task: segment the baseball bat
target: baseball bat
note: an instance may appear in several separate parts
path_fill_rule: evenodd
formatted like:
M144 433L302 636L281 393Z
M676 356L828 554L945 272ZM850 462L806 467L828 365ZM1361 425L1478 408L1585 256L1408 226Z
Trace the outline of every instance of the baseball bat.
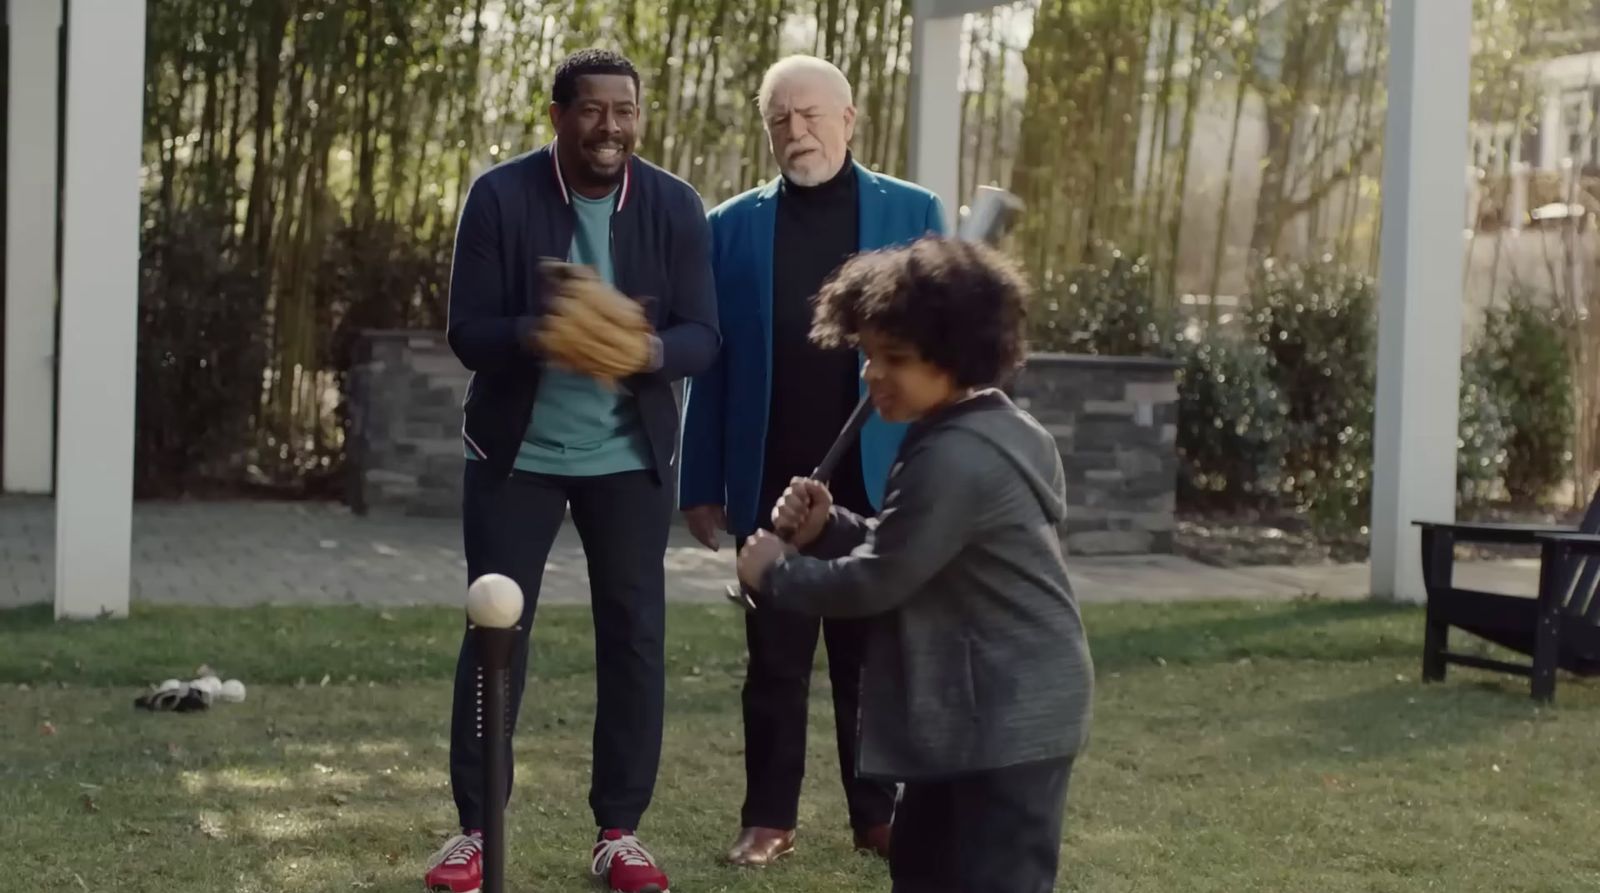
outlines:
M854 409L824 457L811 474L811 478L825 484L829 481L834 470L857 437L872 412L870 394L863 393ZM747 610L755 610L755 604L751 593L743 584L728 586L725 594L729 599L738 603ZM792 536L793 530L775 530L776 534L786 541Z
M979 186L973 201L958 227L958 236L967 241L980 241L994 245L1014 226L1024 206L1023 202L1011 192L991 186ZM839 461L856 439L872 411L869 393L864 393L826 454L812 474L813 479L826 484ZM756 608L752 593L742 584L728 586L725 593L728 598L748 611ZM792 531L776 530L776 534L785 541L792 535Z

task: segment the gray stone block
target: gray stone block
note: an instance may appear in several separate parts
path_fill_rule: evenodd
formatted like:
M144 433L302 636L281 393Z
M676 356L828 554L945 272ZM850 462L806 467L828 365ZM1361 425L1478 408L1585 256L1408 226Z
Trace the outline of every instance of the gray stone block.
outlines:
M1084 470L1085 481L1098 484L1119 484L1125 481L1125 474L1120 470L1115 468L1105 469L1092 469Z
M411 368L441 382L458 376L465 371L460 361L452 353L426 352L418 352L412 356Z
M1140 495L1124 492L1117 493L1107 506L1108 511L1128 513L1139 515L1150 514L1165 514L1170 516L1174 513L1175 495L1169 490L1155 495Z
M1109 523L1103 512L1088 513L1080 512L1075 513L1069 511L1067 517L1059 527L1064 534L1069 536L1073 534L1101 531L1107 529Z
M1145 449L1120 449L1115 452L1116 467L1127 477L1134 478L1160 474L1164 467L1163 457Z
M1081 451L1062 456L1063 468L1070 473L1075 472L1081 473L1089 470L1102 469L1114 469L1118 468L1117 455L1114 451L1098 452Z
M1166 381L1129 381L1124 385L1123 399L1134 403L1173 404L1178 401L1179 395L1176 382L1169 377Z
M1113 501L1103 488L1096 486L1084 486L1076 488L1071 497L1084 508L1105 510Z
M406 354L405 346L401 343L388 341L371 342L370 354L373 358L373 362L378 365L385 365L403 362Z
M420 385L414 385L411 391L411 401L416 410L427 411L447 408L452 409L458 405L454 394L449 388L442 388L430 383L424 383Z
M1136 403L1129 401L1086 400L1082 407L1082 413L1088 417L1110 417L1130 419L1134 417L1137 407Z
M1144 500L1164 496L1172 492L1175 484L1173 480L1161 475L1147 475L1138 477L1132 477L1125 480L1121 494L1126 497Z
M1140 442L1141 439L1138 428L1123 420L1109 420L1101 418L1086 418L1078 424L1075 434L1075 442L1078 449L1099 452L1111 452Z
M1132 526L1136 529L1152 532L1167 532L1177 529L1174 514L1167 512L1154 512L1137 515L1132 520Z
M1070 534L1067 538L1066 544L1069 554L1092 555L1137 554L1149 552L1153 538L1150 533L1143 531L1118 531L1104 530Z

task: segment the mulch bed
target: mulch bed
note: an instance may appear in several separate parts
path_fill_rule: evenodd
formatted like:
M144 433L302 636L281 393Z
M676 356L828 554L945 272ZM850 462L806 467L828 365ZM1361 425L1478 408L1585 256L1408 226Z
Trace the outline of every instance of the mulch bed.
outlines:
M1295 515L1255 513L1223 513L1180 510L1177 514L1175 552L1193 560L1219 567L1274 565L1307 565L1366 561L1368 554L1367 534L1359 531L1332 535L1318 535L1306 519ZM1494 504L1461 509L1457 517L1463 521L1540 523L1576 526L1582 511L1565 507ZM1458 546L1458 558L1481 560L1536 556L1537 550L1526 546L1473 545Z

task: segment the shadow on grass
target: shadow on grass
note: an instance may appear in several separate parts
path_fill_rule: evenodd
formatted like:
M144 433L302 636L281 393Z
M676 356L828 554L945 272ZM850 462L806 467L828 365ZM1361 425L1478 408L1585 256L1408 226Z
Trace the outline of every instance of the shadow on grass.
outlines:
M1251 718L1264 732L1249 737L1245 753L1269 765L1303 762L1362 763L1398 766L1442 751L1478 747L1498 739L1530 760L1537 760L1545 736L1534 729L1545 724L1591 727L1600 715L1600 684L1562 673L1557 694L1563 696L1554 708L1534 702L1529 697L1525 678L1454 668L1443 683L1423 683L1414 671L1395 673L1391 666L1376 665L1370 670L1352 666L1327 680L1325 695L1298 679L1283 684L1305 694L1281 702L1278 707Z
M56 622L53 616L53 606L47 603L41 603L14 608L0 609L0 629L9 632L17 632L30 631L53 626Z
M1347 662L1420 655L1422 613L1418 607L1386 603L1306 599L1287 602L1212 602L1165 605L1147 604L1089 605L1084 614L1097 671L1112 672L1146 667L1156 663L1207 664L1259 658Z
M48 605L0 611L0 684L65 682L87 685L146 685L167 678L187 678L203 663L249 684L316 682L322 679L391 682L452 678L465 621L460 610L441 607L269 606L218 608L134 604L128 619L56 622ZM743 666L743 618L722 606L674 605L668 609L667 653L669 674ZM540 608L533 633L533 672L543 678L562 679L593 674L593 624L588 606L554 605Z
M427 683L396 688L271 688L243 704L192 715L134 713L123 699L98 692L63 701L53 689L13 694L0 739L0 836L40 858L29 880L48 889L74 889L74 875L128 878L122 889L139 892L172 889L415 889L428 854L453 830L455 818L447 785L444 719L450 699L447 688ZM838 881L876 878L877 866L836 864L822 876L817 867L753 885L715 862L734 824L743 780L735 707L669 722L660 783L647 837L690 890L864 889ZM512 858L521 889L591 889L584 854L594 831L584 792L589 782L592 689L583 680L572 680L543 689L517 739L518 777L507 824L516 842ZM811 837L813 851L849 861L847 832L830 828ZM812 790L802 814L843 815L842 802L830 786L814 785L827 797L821 810ZM833 746L821 723L809 746L816 766ZM46 738L33 729L47 715L60 730ZM245 877L267 886L238 885ZM174 846L186 855L171 861Z

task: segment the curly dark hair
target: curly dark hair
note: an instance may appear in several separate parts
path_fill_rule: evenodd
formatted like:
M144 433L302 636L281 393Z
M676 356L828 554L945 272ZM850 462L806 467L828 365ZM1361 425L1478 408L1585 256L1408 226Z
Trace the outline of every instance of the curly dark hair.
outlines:
M951 374L956 386L965 388L1004 384L1022 363L1026 352L1024 328L1031 288L1014 264L986 244L930 236L902 247L862 253L847 261L827 280L815 299L811 340L823 347L858 346L861 329L867 328L913 346L925 361Z
M636 92L640 92L640 76L636 67L626 56L614 51L597 48L588 48L576 52L566 57L557 67L552 87L552 101L559 105L567 106L576 98L578 78L587 75L625 75L632 78Z

